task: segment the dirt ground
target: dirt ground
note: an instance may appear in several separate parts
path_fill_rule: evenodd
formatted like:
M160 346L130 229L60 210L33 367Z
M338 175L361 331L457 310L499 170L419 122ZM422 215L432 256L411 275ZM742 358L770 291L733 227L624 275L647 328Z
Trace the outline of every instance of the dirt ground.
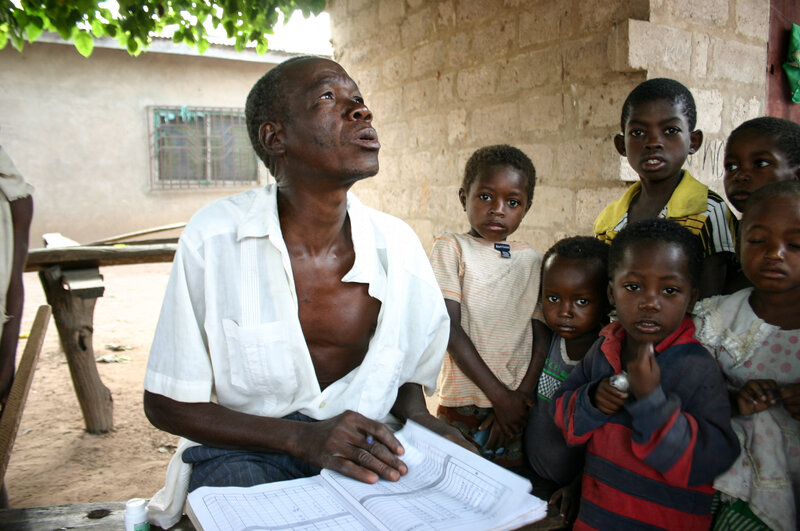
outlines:
M85 432L83 420L54 323L50 323L7 472L6 483L12 508L101 501L122 501L135 497L150 497L162 486L167 464L175 448L178 438L153 428L144 416L142 405L142 386L148 354L171 264L145 264L101 268L106 287L104 296L97 300L94 319L94 348L96 356L115 355L130 360L97 364L101 378L113 396L114 431L104 435L91 435ZM46 301L36 273L25 273L26 299L22 330L29 330L37 307ZM107 345L116 345L130 350L112 351ZM19 353L25 344L21 339Z

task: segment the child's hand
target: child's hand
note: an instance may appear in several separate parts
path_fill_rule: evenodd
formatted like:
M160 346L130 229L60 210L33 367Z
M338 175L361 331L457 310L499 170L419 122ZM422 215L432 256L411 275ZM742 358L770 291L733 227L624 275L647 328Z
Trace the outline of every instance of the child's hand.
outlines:
M582 474L578 474L576 478L568 485L557 490L551 497L548 504L553 505L559 504L559 513L568 525L573 523L578 513L581 490L581 482Z
M601 380L595 391L592 401L594 406L603 413L607 415L613 415L622 409L628 397L628 393L620 390L612 386L609 382L609 377Z
M767 409L777 403L778 391L778 387L775 381L770 379L763 379L759 380L749 380L736 394L736 402L740 415L750 415Z
M783 402L783 406L795 420L800 420L800 384L790 384L780 388L780 396Z
M502 431L508 441L514 440L521 435L527 423L528 415L528 408L532 406L532 402L526 394L520 391L514 390L506 390L502 395L492 402L497 427Z
M628 362L627 367L628 378L630 386L630 390L636 399L644 398L654 391L660 384L660 368L655 357L655 352L652 343L644 343L638 347L636 358Z
M482 449L490 451L496 450L505 446L507 442L511 440L505 434L496 419L495 413L490 413L478 427L478 433L489 428L489 434L485 444L483 445Z

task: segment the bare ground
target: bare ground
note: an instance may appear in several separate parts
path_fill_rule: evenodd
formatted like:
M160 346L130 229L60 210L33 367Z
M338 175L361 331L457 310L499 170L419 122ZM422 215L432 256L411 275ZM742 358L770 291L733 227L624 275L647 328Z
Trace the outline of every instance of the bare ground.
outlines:
M74 391L65 357L60 348L55 325L50 323L6 475L6 483L12 508L101 501L121 501L136 497L150 497L163 483L167 465L178 438L153 428L144 416L142 406L142 386L148 353L171 264L145 264L102 268L106 289L103 297L97 300L94 319L94 349L97 357L112 354L129 357L130 361L97 364L102 381L111 391L114 403L114 431L104 435L91 435L85 432L82 415ZM37 307L46 301L36 273L25 273L26 299L22 330L29 330ZM131 348L116 353L108 349L107 344ZM18 352L25 345L22 339Z

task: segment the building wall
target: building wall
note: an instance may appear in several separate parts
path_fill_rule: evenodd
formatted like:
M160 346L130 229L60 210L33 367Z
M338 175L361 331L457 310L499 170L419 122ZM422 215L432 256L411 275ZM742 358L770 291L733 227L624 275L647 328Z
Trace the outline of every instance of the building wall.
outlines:
M721 152L725 137L738 122L763 113L769 0L328 0L335 57L356 80L375 115L374 123L382 141L381 170L377 177L357 184L355 190L366 203L407 220L429 249L435 234L468 229L457 195L464 164L476 147L503 142L518 146L532 158L539 173L534 202L515 238L528 241L542 251L562 236L590 233L595 215L629 185L624 179L637 178L615 151L611 139L619 130L620 106L631 89L647 78L673 76L691 88L698 102L699 127L706 133L704 146L689 164L694 174L721 192Z
M10 46L0 51L0 142L23 174L35 187L35 212L31 234L31 248L41 247L43 233L57 232L83 243L138 230L185 221L199 208L216 198L231 194L241 189L231 188L197 191L155 191L150 189L150 143L146 110L147 105L171 105L243 107L249 88L273 64L156 53L147 53L135 58L120 50L96 48L90 58L85 59L70 45L37 42L26 46L21 54Z

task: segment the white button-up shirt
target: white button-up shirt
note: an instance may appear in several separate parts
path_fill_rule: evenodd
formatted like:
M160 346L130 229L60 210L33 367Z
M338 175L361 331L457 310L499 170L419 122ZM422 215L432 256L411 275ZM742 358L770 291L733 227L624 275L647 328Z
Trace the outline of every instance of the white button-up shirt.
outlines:
M401 385L408 382L423 384L432 393L448 341L449 321L441 294L425 254L414 232L401 220L362 205L352 194L348 194L348 211L355 254L354 266L341 280L367 284L370 295L382 302L376 329L362 364L321 391L299 321L297 299L290 259L280 230L275 184L216 201L198 212L184 230L179 244L150 355L145 381L146 390L183 402L216 402L235 411L276 418L298 411L318 420L330 418L350 408L376 420L385 420Z

